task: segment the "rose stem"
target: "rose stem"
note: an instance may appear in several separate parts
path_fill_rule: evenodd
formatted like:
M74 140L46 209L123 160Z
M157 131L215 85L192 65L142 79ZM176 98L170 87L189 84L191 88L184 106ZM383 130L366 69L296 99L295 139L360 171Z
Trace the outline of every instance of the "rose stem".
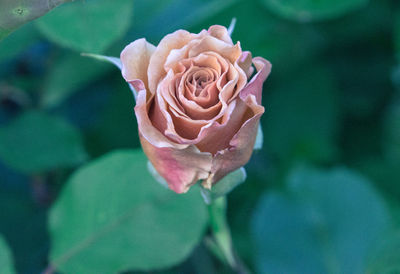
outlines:
M224 256L226 261L231 268L236 272L242 274L246 274L250 273L244 265L236 254L234 250L230 230L226 218L227 200L225 195L215 200L208 206L208 210L210 219L210 225L213 236L215 240L216 244L221 252Z

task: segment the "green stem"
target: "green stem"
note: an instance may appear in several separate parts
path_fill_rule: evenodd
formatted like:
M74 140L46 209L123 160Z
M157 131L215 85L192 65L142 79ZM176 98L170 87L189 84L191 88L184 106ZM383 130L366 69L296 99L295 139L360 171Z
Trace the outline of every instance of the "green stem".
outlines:
M226 195L213 201L208 207L209 214L210 220L210 225L215 242L215 243L221 252L224 256L226 263L237 273L242 274L246 274L250 273L244 265L236 254L233 247L232 239L230 231L229 226L226 219L226 212L227 204Z

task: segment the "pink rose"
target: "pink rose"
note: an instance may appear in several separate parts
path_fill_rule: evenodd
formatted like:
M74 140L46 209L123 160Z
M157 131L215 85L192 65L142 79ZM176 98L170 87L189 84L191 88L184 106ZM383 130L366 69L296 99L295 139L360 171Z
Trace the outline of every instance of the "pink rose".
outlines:
M122 75L138 92L135 113L137 118L141 143L144 151L156 170L166 181L171 189L179 194L185 192L200 179L204 187L209 188L230 172L246 164L251 156L260 118L264 111L261 101L262 87L271 69L271 63L260 57L251 58L251 52L242 52L239 42L234 45L226 27L216 25L195 35L182 29L164 37L156 48L144 39L139 39L129 44L121 53ZM249 80L254 71L252 63L258 72Z

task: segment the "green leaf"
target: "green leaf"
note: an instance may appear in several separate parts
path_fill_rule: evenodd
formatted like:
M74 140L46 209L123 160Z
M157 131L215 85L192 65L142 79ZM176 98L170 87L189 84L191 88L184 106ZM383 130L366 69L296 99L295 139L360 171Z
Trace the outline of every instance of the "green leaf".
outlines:
M45 82L41 104L47 107L55 107L61 103L71 95L86 85L99 78L111 69L111 67L105 64L94 62L87 58L85 58L76 53L68 54L61 56L51 68L45 80Z
M148 172L146 166L147 159L141 150L127 150L110 153L80 169L70 178L55 204L51 210L49 219L52 244L50 255L51 265L62 272L69 273L113 273L129 270L153 270L171 266L180 262L186 258L202 237L207 221L207 214L205 206L197 192L193 191L179 195L158 185Z
M35 42L39 40L39 34L32 24L32 23L25 25L18 30L2 40L0 43L0 62L4 60L10 59L14 57L19 53Z
M256 255L258 273L365 273L368 254L385 231L389 225L389 217L386 209L382 201L366 179L357 174L342 168L327 172L319 171L314 169L302 167L294 170L288 178L288 195L275 192L265 194L256 208L252 224L254 240L257 248Z
M400 234L394 234L396 235L391 235L384 241L374 251L371 256L371 261L368 266L366 273L369 274L391 274L400 273Z
M246 180L246 173L245 169L242 167L225 176L225 177L216 184L212 186L211 190L201 187L201 194L206 204L210 204L217 199L228 194L235 188Z
M0 273L5 274L11 274L16 273L13 266L11 252L8 247L5 241L1 236L0 238Z
M58 9L42 18L36 22L39 29L46 37L62 46L68 47L78 51L100 53L107 49L113 42L120 38L127 30L132 19L133 7L133 1L129 0L117 0L113 1L103 0L88 0L84 1L80 0L64 5Z
M313 0L261 0L269 10L285 18L303 22L335 18L362 7L368 3L368 0L321 0L317 1Z
M0 40L7 36L9 34L15 29L19 27L25 23L37 18L45 14L52 9L65 2L70 0L34 0L26 1L6 0L2 0L0 3Z
M24 113L8 124L0 129L0 159L9 166L25 173L41 173L56 168L73 166L86 160L87 156L83 146L81 137L76 129L62 119L56 117L52 117L44 113L37 111L29 111Z

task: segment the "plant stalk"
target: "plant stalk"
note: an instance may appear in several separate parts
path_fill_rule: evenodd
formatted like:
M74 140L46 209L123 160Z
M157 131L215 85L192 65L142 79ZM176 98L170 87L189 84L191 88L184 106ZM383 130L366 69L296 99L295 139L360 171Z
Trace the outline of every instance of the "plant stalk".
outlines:
M248 274L250 273L248 269L242 262L234 250L230 229L226 219L227 200L225 195L213 201L208 207L209 214L210 220L210 226L215 243L223 255L226 263L238 274Z

